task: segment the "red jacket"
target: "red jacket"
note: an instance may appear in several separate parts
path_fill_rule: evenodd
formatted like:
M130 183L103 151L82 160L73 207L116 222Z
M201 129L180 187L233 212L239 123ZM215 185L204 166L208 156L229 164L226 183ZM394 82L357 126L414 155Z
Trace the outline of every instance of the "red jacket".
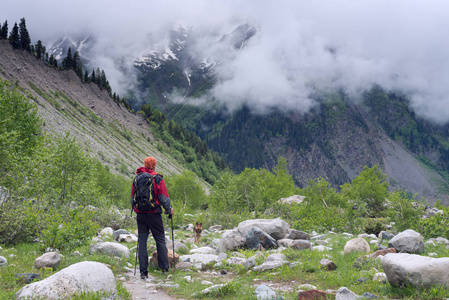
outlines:
M141 211L134 207L134 211L137 213L162 213L162 209L160 209L160 205L167 211L171 211L170 201L167 189L164 181L162 176L154 171L145 167L141 167L137 169L136 174L141 174L139 173L145 172L155 176L153 180L153 184L155 196L155 201L159 208L153 211ZM132 184L131 200L135 192L135 188Z

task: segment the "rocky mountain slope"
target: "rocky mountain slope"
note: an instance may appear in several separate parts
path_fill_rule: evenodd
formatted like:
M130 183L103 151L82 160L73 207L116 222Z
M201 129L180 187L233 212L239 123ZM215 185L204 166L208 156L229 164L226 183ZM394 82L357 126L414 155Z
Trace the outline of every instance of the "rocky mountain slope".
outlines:
M76 138L90 154L110 167L110 169L127 176L133 174L136 168L142 165L143 158L151 155L158 159L158 171L165 174L177 174L185 169L173 158L158 150L156 141L151 133L153 129L148 125L140 114L133 114L123 107L113 102L105 90L100 90L96 84L83 84L77 76L74 71L61 71L50 68L25 51L14 51L6 40L0 40L0 77L14 83L37 104L39 113L44 121L44 128L47 132L60 135L68 132Z

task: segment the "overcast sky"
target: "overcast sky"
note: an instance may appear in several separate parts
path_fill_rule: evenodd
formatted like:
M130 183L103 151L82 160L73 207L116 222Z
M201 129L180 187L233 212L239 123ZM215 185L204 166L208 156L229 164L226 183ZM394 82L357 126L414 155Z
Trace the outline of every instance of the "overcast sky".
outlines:
M0 22L8 21L10 28L24 16L34 44L39 39L47 42L68 34L87 30L100 38L95 50L97 66L105 70L114 90L120 90L124 82L110 57L138 57L149 48L149 43L161 41L173 25L181 23L191 27L199 42L197 49L200 55L216 56L229 55L227 63L217 68L220 82L212 92L215 97L231 106L246 101L260 109L275 105L279 105L307 110L314 102L307 97L315 89L331 91L336 88L343 88L356 100L361 91L376 83L393 90L399 90L409 95L413 106L420 115L445 124L449 119L449 1L398 0L394 1L372 0L298 0L284 1L260 0L219 0L169 1L137 0L133 1L99 0L56 1L48 0L3 0L0 10ZM258 33L239 54L234 56L214 46L214 41L205 37L231 30L235 26L246 22L258 28Z

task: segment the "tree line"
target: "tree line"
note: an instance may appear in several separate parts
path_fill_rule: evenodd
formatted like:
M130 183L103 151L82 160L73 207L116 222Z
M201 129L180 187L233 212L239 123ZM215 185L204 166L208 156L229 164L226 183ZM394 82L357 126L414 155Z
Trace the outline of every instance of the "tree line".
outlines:
M46 48L40 39L34 44L31 43L31 38L28 30L26 26L26 22L25 18L21 18L19 24L15 23L8 36L8 21L6 20L0 28L0 39L8 40L13 49L26 51L30 53L39 60L43 60L45 64L56 69L63 70L74 70L75 72L82 81L86 83L93 83L100 87L100 89L105 89L113 100L116 103L123 106L127 109L131 111L131 107L125 97L121 98L117 93L113 92L109 82L107 79L105 71L98 68L93 68L90 72L82 62L79 51L73 52L71 48L68 49L66 55L59 64L58 61L53 54L49 54Z

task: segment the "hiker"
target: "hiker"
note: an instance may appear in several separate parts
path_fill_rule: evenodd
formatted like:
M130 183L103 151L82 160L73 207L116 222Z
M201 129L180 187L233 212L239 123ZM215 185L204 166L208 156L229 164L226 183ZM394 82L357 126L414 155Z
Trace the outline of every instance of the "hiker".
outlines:
M147 242L150 230L156 243L158 261L158 265L164 274L169 268L168 255L165 240L165 235L162 218L162 207L165 211L165 214L173 215L174 211L171 206L169 196L162 175L155 172L156 164L156 159L152 157L147 157L144 161L144 167L137 168L136 177L133 182L132 188L131 199L132 206L137 215L136 217L138 230L138 254L141 279L148 278L148 261ZM144 210L139 210L139 203L136 204L137 195L141 194L142 186L138 180L140 178L147 178L147 181L152 180L152 186L154 190L150 202L152 206L150 206ZM151 175L150 178L147 174Z

